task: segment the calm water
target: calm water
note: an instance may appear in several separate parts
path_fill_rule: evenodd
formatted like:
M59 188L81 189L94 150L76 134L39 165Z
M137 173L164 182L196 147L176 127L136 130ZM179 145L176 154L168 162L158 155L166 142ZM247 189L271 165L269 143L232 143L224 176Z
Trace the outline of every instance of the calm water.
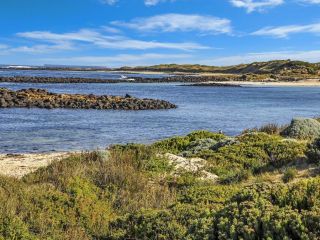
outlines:
M168 100L178 105L179 109L154 111L109 111L87 110L73 110L57 109L53 110L31 109L0 109L0 152L33 152L89 149L102 148L113 143L140 142L148 142L174 135L185 134L193 130L204 129L215 131L221 130L232 135L240 133L245 128L258 126L269 122L286 123L296 116L311 117L320 115L320 88L308 87L271 87L225 88L203 87L187 87L176 84L90 84L20 84L2 83L0 87L5 87L13 89L30 88L28 87L44 88L57 93L87 93L121 95L129 94L138 97L158 98Z
M13 70L10 69L6 70L0 70L0 76L27 76L50 77L79 77L84 78L107 79L112 79L116 80L121 78L123 75L129 77L127 78L134 77L143 77L156 78L169 76L171 75L165 74L133 74L112 72L100 71L64 71L42 70Z

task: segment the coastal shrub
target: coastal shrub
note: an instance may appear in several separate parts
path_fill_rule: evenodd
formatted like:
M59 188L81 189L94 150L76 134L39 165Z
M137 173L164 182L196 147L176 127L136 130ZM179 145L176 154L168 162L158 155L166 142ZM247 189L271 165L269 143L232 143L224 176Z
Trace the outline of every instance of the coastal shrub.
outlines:
M181 171L179 174L180 175L169 175L167 178L168 183L170 187L175 189L178 190L184 189L188 188L192 186L202 185L203 183L203 181L199 180L199 177L201 177L201 174L198 172Z
M306 154L310 162L315 163L320 163L320 138L318 138L313 141L313 142L308 144L308 148Z
M112 239L155 239L164 240L169 239L176 240L183 239L186 233L186 228L178 223L173 215L167 210L160 211L150 210L142 210L126 217L115 222L111 225L112 231Z
M99 167L99 164L105 162L105 156L99 152L95 151L93 152L85 152L78 154L74 154L60 161L53 161L49 166L41 168L34 172L25 176L22 180L28 184L43 183L47 183L51 184L60 189L65 190L68 183L68 179L77 176L83 176L88 175L86 170L91 170Z
M61 238L65 237L63 229L66 231L72 230L80 231L80 229L84 230L81 225L77 223L77 214L73 206L73 203L70 196L56 189L52 185L42 184L37 186L33 184L30 189L26 192L26 197L27 201L24 205L25 210L27 214L27 218L24 220L28 222L29 228L33 230L40 238L44 238L49 235L54 236L57 238Z
M227 137L223 134L210 132L209 131L199 130L201 131L196 131L192 132L186 136L182 137L174 137L162 140L157 142L152 145L153 148L157 149L161 152L169 152L174 154L178 154L184 151L188 151L190 147L191 148L194 147L195 142L199 142L200 140L209 141L204 139L209 139L213 142L217 142Z
M234 139L231 145L227 145L219 148L214 151L212 150L204 152L199 152L199 156L208 160L207 170L219 176L221 183L231 183L244 181L249 178L251 174L255 174L272 167L278 168L288 164L292 164L305 159L306 143L293 140L286 140L279 136L266 134L266 133L253 132L238 136L235 141Z
M165 153L167 152L175 154L178 154L183 151L187 150L187 148L190 143L190 139L187 137L173 137L168 139L167 139L154 143L152 146L160 151Z
M253 173L249 170L245 170L241 169L240 170L236 170L220 178L219 181L222 184L229 184L238 183L249 179L252 174Z
M207 159L208 158L212 155L214 154L214 152L221 148L225 146L229 146L234 144L239 143L235 138L227 137L217 141L209 138L207 139L201 139L194 141L193 141L189 144L187 148L188 150L184 151L179 154L185 157L199 157Z
M258 129L259 132L263 132L271 135L277 134L281 134L280 133L282 129L282 127L281 127L276 124L269 123L271 124L267 124L263 126Z
M292 138L294 138L302 140L311 140L320 137L320 124L316 119L306 118L307 119L300 118L296 118L298 119L293 119L290 125L282 131L281 135Z
M265 184L259 185L255 185L245 188L237 194L219 211L215 214L215 218L214 236L218 239L254 239L258 238L265 239L312 239L319 234L320 227L316 222L320 220L319 209L319 199L318 201L320 187L319 182L319 178L306 180L290 185L282 185L282 184L270 186Z
M296 210L300 211L300 212L304 210L308 211L312 211L317 209L320 205L320 177L315 177L317 178L306 179L293 183L289 185L277 185L273 187L270 195L274 205L284 208L289 207ZM318 217L320 218L320 214Z
M283 141L278 141L271 143L270 144L266 146L266 151L269 157L269 162L272 166L279 167L283 166L290 163L294 163L300 160L304 160L305 158L306 144L302 142L298 142L293 140L281 140Z
M228 183L238 182L247 179L252 173L266 165L268 161L268 156L264 150L258 147L247 146L242 143L238 144L219 148L217 152L211 155L208 159L208 163L207 170L212 173L218 175L221 182Z
M187 137L191 140L189 141L193 141L201 139L211 139L217 141L219 141L227 137L225 135L221 133L217 133L203 130L198 130L200 131L194 131L187 135Z
M275 135L270 135L266 133L262 132L251 132L249 133L245 133L235 138L242 143L253 146L262 147L263 147L273 142L278 141L283 139L282 137Z
M174 189L170 189L168 182L164 179L157 179L157 175L153 177L153 181L150 181L150 177L146 170L145 165L141 165L134 163L137 161L132 161L131 154L125 152L121 154L117 151L111 151L109 160L104 162L100 165L91 173L91 177L96 185L103 189L108 190L111 195L113 196L112 201L113 208L119 211L132 211L144 208L161 208L170 204L175 200L175 193Z
M27 224L24 223L21 218L18 217L14 215L10 216L0 216L0 239L6 240L5 239L27 240L35 240L37 239L34 235L29 232Z
M122 159L126 159L134 165L134 167L140 170L153 172L160 173L169 172L174 168L164 156L159 155L155 148L151 146L140 144L127 144L125 145L115 145L110 148L110 154L114 157Z
M119 155L115 152L108 154L108 160L99 159L96 154L82 155L81 159L69 158L72 163L82 162L74 167L75 173L68 178L64 184L59 183L55 186L47 175L48 171L41 170L42 174L31 174L29 179L27 175L23 181L0 176L0 239L137 239L292 239L315 239L319 236L320 228L320 178L318 177L287 184L255 184L247 185L233 184L229 185L211 184L193 179L194 175L185 174L180 180L180 184L170 185L171 189L175 189L176 198L172 198L172 192L164 193L169 189L165 182L159 183L156 177L150 179L144 170L140 170L134 162L130 160L126 154ZM70 171L63 168L72 168L69 164L55 165L61 170L63 175ZM50 171L58 176L57 170L49 167ZM223 148L235 148L234 144ZM128 175L123 176L121 172ZM238 172L233 168L234 173Z
M207 139L200 139L190 142L187 148L189 148L181 153L180 154L181 156L186 157L190 157L198 155L202 152L210 149L217 144L217 141L209 138L205 138Z
M319 162L320 139L316 139L307 146L307 141L289 140L275 134L271 135L263 132L251 132L232 138L219 134L200 131L188 136L161 141L151 145L132 144L112 146L108 152L103 151L75 154L60 161L55 161L49 165L25 176L21 180L0 176L0 239L146 239L318 239L320 234L320 176L301 180L291 181L296 176L296 171L292 166L305 158L305 151L311 162ZM186 151L194 152L193 156L205 158L207 164L203 166L204 170L218 175L217 182L201 180L201 172L190 172L184 171L172 173L173 167L161 152L165 149L179 153ZM263 171L267 171L269 167L278 170L267 172L268 176L274 177L276 181L258 183L256 175ZM283 183L278 182L280 169L286 169L283 176ZM174 147L169 146L172 140Z
M295 168L287 168L284 173L282 179L285 183L292 181L296 176L298 172Z
M257 132L261 132L266 133L270 135L279 135L281 132L285 127L286 126L280 126L276 124L272 123L270 123L265 125L264 125L260 127L256 127L251 129L246 129L242 132L243 134Z
M106 236L108 232L108 228L105 226L108 226L109 222L115 218L115 214L113 211L111 201L106 197L104 197L104 192L91 182L86 179L77 177L69 180L68 188L66 192L71 197L72 206L77 213L77 220L83 227L91 236L100 237Z
M229 137L222 139L219 141L209 149L213 150L217 150L222 147L228 146L240 143L240 142L236 140L237 139L232 137Z

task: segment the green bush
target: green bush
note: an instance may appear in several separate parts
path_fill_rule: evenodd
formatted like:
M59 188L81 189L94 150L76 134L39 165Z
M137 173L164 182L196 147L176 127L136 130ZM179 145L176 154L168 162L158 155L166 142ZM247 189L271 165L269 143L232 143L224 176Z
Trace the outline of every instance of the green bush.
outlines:
M55 161L49 165L25 176L22 180L0 176L0 239L115 239L274 239L318 239L320 232L320 176L287 183L257 183L255 175L270 168L282 169L305 159L305 150L311 162L319 162L320 139L316 139L306 147L306 141L289 140L277 135L272 135L262 132L251 132L232 138L219 134L199 130L184 137L177 137L161 141L151 145L132 144L112 146L108 152L95 152L76 154L60 161ZM193 152L193 156L207 159L203 169L219 176L217 181L204 181L200 172L172 171L173 167L162 153L167 152L180 153L184 151ZM288 182L296 176L296 170L288 168L284 174L283 181ZM273 177L274 172L268 172Z
M167 210L163 211L145 210L146 211L137 212L119 220L115 222L111 225L112 231L111 239L156 239L163 240L170 239L175 240L183 239L186 233L186 228L179 224L176 220L174 216Z
M310 162L319 164L320 162L320 138L316 138L312 143L308 144L308 148L306 154Z
M222 184L232 184L241 182L249 179L252 174L250 170L239 170L237 171L233 171L233 172L226 175L219 179L219 182Z
M266 133L270 135L279 135L284 128L283 126L279 126L279 125L272 123L270 123L263 126L259 127L258 127L251 129L245 129L243 132L243 134L249 133L260 132Z
M169 152L174 154L178 154L181 152L186 150L190 143L190 139L187 137L175 137L171 138L156 142L152 146L157 149L161 152Z
M291 140L284 140L280 141L274 142L266 146L266 152L268 153L269 157L269 161L271 165L277 167L281 167L285 165L290 163L294 163L300 160L304 160L305 158L306 144L304 143L299 142Z
M12 215L14 216L0 216L0 239L4 239L27 240L36 240L37 238L29 232L27 225L19 217Z
M186 151L190 148L194 146L194 142L197 141L206 139L210 139L214 142L217 142L225 138L226 138L226 136L222 134L201 130L202 131L195 131L191 133L184 137L174 137L167 139L159 141L153 144L152 147L158 149L158 151L163 152L169 152L174 154L178 154L184 151Z
M276 124L274 124L270 123L272 124L267 124L263 126L258 129L259 132L263 132L271 135L277 134L281 134L280 133L282 129L282 127L280 127Z
M282 178L285 183L292 181L296 176L298 172L295 168L287 168L284 173L283 177Z
M190 142L187 147L187 150L180 153L180 155L184 156L185 157L191 157L199 155L203 152L209 150L214 147L217 143L217 141L209 138L205 139L200 139Z
M211 139L217 141L219 141L227 137L224 134L211 132L210 131L200 130L198 131L194 131L187 135L187 137L191 140L189 141L193 141L201 139Z
M302 140L311 140L320 137L320 124L316 119L312 119L306 118L307 119L300 118L296 118L298 119L293 119L290 125L282 131L282 135L287 137L294 138Z

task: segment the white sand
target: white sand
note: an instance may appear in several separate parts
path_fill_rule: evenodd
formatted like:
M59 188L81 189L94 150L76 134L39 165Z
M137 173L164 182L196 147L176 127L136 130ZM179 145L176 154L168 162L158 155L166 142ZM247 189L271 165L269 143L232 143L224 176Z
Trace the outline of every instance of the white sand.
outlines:
M72 154L73 153L61 152L55 153L46 153L24 154L0 154L0 174L4 175L9 176L20 178L27 174L36 170L41 167L47 166L54 161L58 161Z
M320 79L307 79L309 80L304 80L293 82L283 82L285 81L274 82L268 81L270 82L256 81L257 82L249 81L213 81L213 83L228 84L240 85L245 86L272 86L277 87L277 86L281 87L282 86L286 86L291 87L289 86L295 87L293 86L304 87L309 87L320 86Z

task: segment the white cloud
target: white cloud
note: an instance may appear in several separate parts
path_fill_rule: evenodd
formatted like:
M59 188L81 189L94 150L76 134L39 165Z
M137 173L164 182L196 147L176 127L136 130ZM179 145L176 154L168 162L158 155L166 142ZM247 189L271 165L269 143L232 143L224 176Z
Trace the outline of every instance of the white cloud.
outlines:
M168 2L168 1L172 2L175 0L144 0L145 5L148 6L154 6L162 2Z
M183 32L192 31L196 31L207 34L227 34L232 32L231 21L227 19L210 16L199 15L177 14L164 14L162 15L158 15L146 18L136 18L129 22L125 22L117 21L112 22L113 25L125 27L141 31L159 31L166 32L185 31Z
M39 31L18 33L17 36L21 37L35 40L43 42L48 42L53 43L58 45L65 44L73 45L77 43L85 43L94 46L102 48L113 49L136 49L140 50L160 48L163 49L172 49L188 51L195 50L204 49L208 49L208 47L195 43L186 42L174 43L166 42L150 41L138 40L127 38L122 36L114 35L104 35L97 31L87 29L83 29L77 32L65 33L54 33L47 31Z
M270 36L278 38L285 38L289 36L291 34L303 33L307 33L320 34L320 23L314 23L316 24L302 25L291 25L275 27L269 27L263 28L257 31L252 33L252 35L266 36Z
M14 53L29 53L33 54L44 53L48 53L65 50L72 50L73 48L70 44L66 43L64 44L54 44L50 45L46 44L38 44L30 46L21 46L13 47L6 45L1 45L0 43L0 50L1 50L0 54L2 55L6 55Z
M176 0L144 0L145 5L148 6L154 6L162 2L167 2L169 1L172 2ZM102 3L110 5L114 5L120 0L100 0Z
M246 9L248 13L256 11L262 11L266 9L267 8L278 6L283 4L284 2L284 0L230 0L231 4L236 7L240 8L244 8Z
M101 0L101 2L105 4L112 5L116 4L118 1L119 0Z
M175 62L184 61L192 56L185 54L160 54L150 53L148 54L137 54L139 55L122 54L111 56L103 57L105 56L85 56L77 57L55 58L51 58L39 59L42 63L57 64L79 65L96 66L113 66L111 67L120 66L136 66L158 64L164 62Z
M301 0L301 2L309 4L320 4L320 0Z
M104 26L103 25L102 30L109 33L118 34L122 33L121 32L121 30L119 30L119 29L108 26Z
M7 49L8 47L8 45L2 44L0 44L0 50Z
M218 58L208 59L198 61L199 64L204 64L220 66L224 65L225 66L248 63L265 61L285 59L298 60L312 62L320 62L320 50L314 50L310 51L286 51L268 52L246 53L246 54L230 56L222 57Z

